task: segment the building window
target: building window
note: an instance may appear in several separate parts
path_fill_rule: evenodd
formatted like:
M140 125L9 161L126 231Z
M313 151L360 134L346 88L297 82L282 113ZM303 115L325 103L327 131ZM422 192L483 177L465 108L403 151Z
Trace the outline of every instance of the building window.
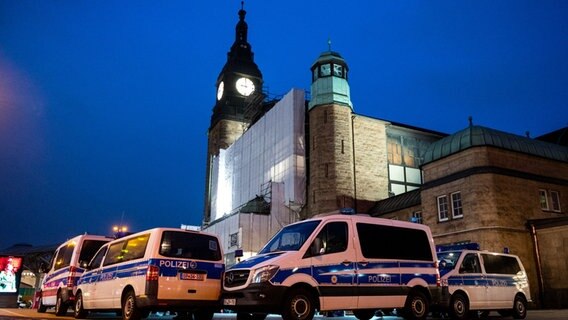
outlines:
M324 110L324 123L327 123L328 117L328 111L326 110Z
M422 211L416 211L412 213L412 216L411 221L415 223L423 224L423 222Z
M344 148L345 146L344 140L341 140L341 153L344 154L345 152Z
M438 213L438 218L440 222L449 220L448 219L448 199L446 195L441 196L437 197Z
M463 217L463 213L461 196L461 192L456 192L451 194L452 202L452 217L455 218L459 218Z
M560 212L561 211L560 202L559 192L550 190L552 191L550 191L551 200L552 210L556 212Z
M238 247L238 232L236 233L230 234L229 239L229 247Z
M325 166L325 177L329 177L329 164L326 163Z
M542 189L540 189L539 192L539 196L540 206L542 210L548 210L549 208L547 193L547 191Z

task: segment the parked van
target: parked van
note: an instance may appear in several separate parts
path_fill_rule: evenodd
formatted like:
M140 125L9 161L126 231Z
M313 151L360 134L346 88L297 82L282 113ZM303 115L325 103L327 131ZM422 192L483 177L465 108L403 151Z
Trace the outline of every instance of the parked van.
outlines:
M88 263L100 247L106 243L112 240L112 238L96 235L90 235L86 234L77 236L61 244L56 250L48 266L42 269L45 275L42 281L39 296L39 303L37 311L41 313L45 312L47 308L54 307L56 315L65 315L70 307L74 302L74 297L73 293L78 279L84 271Z
M301 221L284 227L254 256L227 269L224 279L223 303L225 308L236 311L238 320L249 318L262 319L269 313L281 314L284 320L309 320L313 318L315 311L351 310L358 319L367 320L374 316L376 310L396 308L399 313L410 319L426 319L431 303L439 303L440 294L439 275L434 244L429 227L420 224L358 215L335 214Z
M480 251L478 243L470 243L463 245L443 248L439 247L438 255L443 287L447 289L451 297L448 312L452 319L466 319L471 311L480 311L486 314L493 310L498 311L501 316L512 316L516 319L524 319L527 314L527 303L531 301L528 278L521 260L517 255L484 251Z
M181 313L192 312L196 320L211 320L215 311L220 309L221 280L224 269L222 249L216 236L201 232L170 228L156 228L133 234L110 242L101 247L89 264L87 270L79 280L76 292L76 300L74 313L76 318L84 318L89 311L116 311L125 319L139 319L148 316L151 311L169 311Z

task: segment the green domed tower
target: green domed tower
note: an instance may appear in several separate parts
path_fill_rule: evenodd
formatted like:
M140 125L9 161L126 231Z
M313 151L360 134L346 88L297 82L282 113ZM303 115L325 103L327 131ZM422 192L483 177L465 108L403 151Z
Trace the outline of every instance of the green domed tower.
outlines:
M343 208L355 206L355 193L354 168L352 106L348 81L348 65L338 52L328 51L322 53L311 67L312 74L311 99L308 106L309 128L309 178L307 199L309 216L331 212Z

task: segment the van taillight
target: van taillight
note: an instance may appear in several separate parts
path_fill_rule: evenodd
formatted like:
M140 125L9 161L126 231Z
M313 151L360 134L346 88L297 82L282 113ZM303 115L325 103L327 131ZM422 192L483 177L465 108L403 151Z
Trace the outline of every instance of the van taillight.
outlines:
M73 288L75 285L75 274L77 270L78 269L74 266L70 266L69 269L69 274L67 278L67 287L69 288Z
M146 281L158 281L159 277L159 271L160 271L159 267L154 265L150 265L147 270L146 275Z

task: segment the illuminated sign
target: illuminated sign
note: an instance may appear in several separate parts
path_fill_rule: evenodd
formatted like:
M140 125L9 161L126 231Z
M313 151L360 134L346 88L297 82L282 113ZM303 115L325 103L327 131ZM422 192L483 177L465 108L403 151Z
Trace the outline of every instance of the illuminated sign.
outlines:
M22 257L0 256L0 293L16 293L18 290L18 281L17 281L22 270Z

